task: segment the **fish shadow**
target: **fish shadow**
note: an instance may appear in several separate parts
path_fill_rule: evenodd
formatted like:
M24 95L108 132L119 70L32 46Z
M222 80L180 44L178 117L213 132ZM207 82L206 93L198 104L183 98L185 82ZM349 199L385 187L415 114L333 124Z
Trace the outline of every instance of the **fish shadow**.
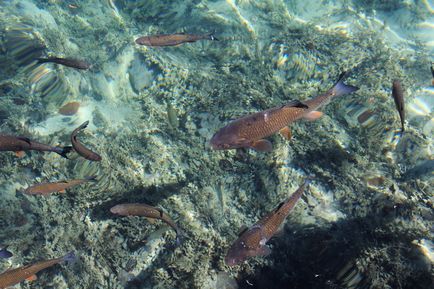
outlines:
M432 280L429 266L422 266L416 261L422 257L410 242L415 239L420 239L428 237L416 230L409 232L407 230L393 231L390 227L393 223L397 214L407 213L410 208L403 208L401 212L393 211L383 211L379 214L372 213L362 218L343 219L326 228L311 226L295 225L287 226L283 237L271 239L269 243L272 247L272 252L269 258L273 261L271 265L260 268L253 274L242 273L238 278L239 288L259 289L274 288L288 289L293 288L318 288L325 289L356 288L360 289L369 288L374 285L373 276L378 276L375 282L384 281L383 285L392 288L430 288ZM355 263L355 261L365 259L364 271L359 270ZM386 281L381 279L381 272L391 275ZM371 254L371 260L367 259L367 251Z

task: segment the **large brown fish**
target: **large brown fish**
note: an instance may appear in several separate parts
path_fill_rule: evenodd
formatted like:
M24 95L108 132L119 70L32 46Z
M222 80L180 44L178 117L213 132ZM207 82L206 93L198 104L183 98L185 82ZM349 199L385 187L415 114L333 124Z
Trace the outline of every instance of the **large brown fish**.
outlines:
M392 90L392 94L396 107L397 110L399 114L401 122L401 131L404 132L405 113L404 106L404 97L403 90L401 84L399 80L394 80L393 83Z
M68 158L67 155L73 148L69 146L63 147L55 147L40 143L29 139L29 138L17 136L5 135L0 135L0 151L15 151L19 156L21 152L33 150L36 151L43 151L54 152L60 155L65 158Z
M17 284L25 280L33 277L37 273L42 270L62 262L72 262L75 258L74 254L71 252L62 257L43 261L41 261L31 265L28 265L14 269L10 269L0 274L0 289L4 289Z
M279 131L288 139L291 131L287 125L301 118L313 120L323 115L316 110L325 105L332 99L336 97L356 91L358 88L343 83L343 73L337 83L327 92L316 97L303 102L297 101L292 101L285 105L273 108L246 116L231 122L216 133L210 141L211 148L218 150L242 148L252 148L259 151L271 151L272 147L271 143L263 138L265 138Z
M305 188L308 184L310 180L306 180L287 200L281 203L272 211L262 218L252 226L241 231L237 240L231 246L225 258L225 263L229 266L237 265L252 257L259 256L266 256L270 254L271 250L266 244L278 230L303 193Z
M49 183L42 183L30 186L23 192L30 195L41 195L45 196L55 192L65 192L65 190L78 185L91 181L95 181L96 177L97 176L91 176L84 179L67 180L65 181Z
M82 144L78 141L77 136L78 132L83 129L87 127L90 121L86 121L72 132L71 137L71 142L74 149L77 153L86 159L93 161L101 161L102 159L100 155L94 152L87 148Z
M117 215L126 216L142 216L151 219L159 219L166 223L175 230L177 237L177 243L179 244L182 236L182 232L176 224L168 215L164 213L162 209L151 206L146 204L140 203L127 203L121 204L115 206L110 209L110 212Z
M54 63L62 65L73 68L84 70L91 68L91 64L90 64L83 60L74 59L70 58L65 58L52 57L48 58L38 58L37 60L39 64L46 63Z
M199 40L208 40L219 41L212 33L204 34L194 34L176 33L174 34L165 34L145 36L137 38L135 42L140 45L151 46L174 46L190 42L195 42Z

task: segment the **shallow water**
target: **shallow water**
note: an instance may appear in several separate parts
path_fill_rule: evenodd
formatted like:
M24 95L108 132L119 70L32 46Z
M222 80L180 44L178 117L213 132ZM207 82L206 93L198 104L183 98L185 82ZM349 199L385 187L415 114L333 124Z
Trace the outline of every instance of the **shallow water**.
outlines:
M2 0L0 6L0 134L17 135L55 146L69 146L71 132L88 119L90 125L78 134L79 141L102 157L102 162L91 162L73 151L66 160L55 153L31 151L17 158L12 151L0 152L0 250L5 246L14 256L0 259L0 272L74 252L77 258L73 264L61 264L39 272L35 281L23 281L16 288L429 288L434 285L433 129L434 81L430 66L434 61L434 1L285 1L281 0L171 1L60 1ZM251 149L218 151L210 149L209 140L222 127L241 116L281 105L295 99L303 101L329 90L343 71L347 72L345 82L361 88L356 92L334 99L322 109L324 115L316 121L301 120L291 124L292 138L288 141L277 134L269 137L274 149L266 154ZM250 226L294 192L308 175L313 181L287 219L281 232L268 242L272 252L269 256L249 259L238 266L226 267L224 257L243 225ZM151 222L141 217L120 217L110 213L110 208L121 203L145 203L163 209L185 233L182 244L175 246L176 233L162 221ZM219 41L202 40L177 46L155 47L138 45L134 41L141 36L179 32L205 34L212 32ZM95 175L98 180L45 196L23 194L26 188L37 183L81 179ZM392 82L400 79L404 90L406 120L404 134L392 95ZM37 64L37 58L58 57L86 60L92 68L83 70L52 63Z

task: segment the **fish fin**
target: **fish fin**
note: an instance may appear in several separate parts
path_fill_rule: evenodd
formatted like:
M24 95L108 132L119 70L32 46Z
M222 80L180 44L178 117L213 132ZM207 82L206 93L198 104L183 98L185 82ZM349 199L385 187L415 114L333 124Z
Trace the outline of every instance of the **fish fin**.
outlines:
M25 280L31 282L29 281L33 281L37 280L37 276L35 274L33 275L32 275L26 278Z
M149 223L153 224L157 221L156 220L151 218L145 217L145 218Z
M160 214L160 218L163 218L164 212L163 210L159 208L155 208Z
M71 147L73 146L67 146L63 147L57 147L61 149L59 152L55 152L57 153L64 158L69 159L67 155L67 154L71 152L73 148Z
M239 230L237 235L240 236L248 230L248 227L246 225L242 225L240 229L241 230Z
M285 201L283 201L279 203L277 207L276 207L274 211L278 211L285 203Z
M16 151L15 153L16 157L21 158L25 156L25 152L23 151Z
M267 256L271 254L271 250L268 246L264 245L263 245L259 247L257 251L257 256Z
M84 123L79 126L76 130L78 131L84 129L89 125L89 121L85 121Z
M340 76L338 80L334 85L328 92L329 93L330 93L334 96L339 96L353 92L358 90L359 88L354 86L348 85L346 85L343 81L343 80L347 73L345 72L343 72Z
M295 107L300 108L308 109L308 106L300 101L298 100L291 100L291 101L287 103L284 106L283 104L283 108Z
M281 136L287 140L290 140L292 135L291 130L288 126L284 126L286 127L282 128L279 132Z
M29 138L25 137L17 137L17 139L27 142L30 146L31 144L31 140Z
M73 251L69 252L65 255L62 257L61 257L63 262L65 262L72 263L76 261L77 259L77 258Z
M319 111L313 111L309 112L303 115L303 118L310 121L313 121L319 118L323 115L323 113Z
M271 152L272 150L272 145L270 141L263 139L261 139L254 142L249 146L257 151L266 152Z
M209 40L215 41L219 41L219 39L214 36L215 32L214 30L213 32L211 32L207 34L206 35Z
M66 191L67 190L63 189L58 192L60 193L66 193Z
M91 175L93 176L89 176L84 179L87 181L97 182L97 178L96 180L97 176L95 175Z

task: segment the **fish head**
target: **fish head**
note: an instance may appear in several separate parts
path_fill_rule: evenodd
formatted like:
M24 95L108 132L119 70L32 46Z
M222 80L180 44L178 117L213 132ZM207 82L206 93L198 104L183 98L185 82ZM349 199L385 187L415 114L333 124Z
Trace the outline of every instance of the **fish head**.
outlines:
M151 46L151 42L148 36L142 36L144 37L140 37L135 40L136 44L148 46Z
M117 205L115 206L111 208L110 207L110 212L114 214L117 214L118 215L122 213L122 207L119 205Z
M260 250L261 246L259 244L254 246L248 244L248 240L242 237L236 241L235 242L228 251L228 252L225 257L225 262L227 266L233 266L238 265L250 258L253 257L261 255Z
M243 139L240 139L240 138L237 133L232 130L229 126L223 128L216 133L214 135L211 139L209 143L210 143L212 149L217 150L231 149L244 147L243 146Z
M240 242L236 241L229 250L226 256L225 257L225 262L227 266L235 266L240 264L250 257L249 250L244 243L245 242Z

